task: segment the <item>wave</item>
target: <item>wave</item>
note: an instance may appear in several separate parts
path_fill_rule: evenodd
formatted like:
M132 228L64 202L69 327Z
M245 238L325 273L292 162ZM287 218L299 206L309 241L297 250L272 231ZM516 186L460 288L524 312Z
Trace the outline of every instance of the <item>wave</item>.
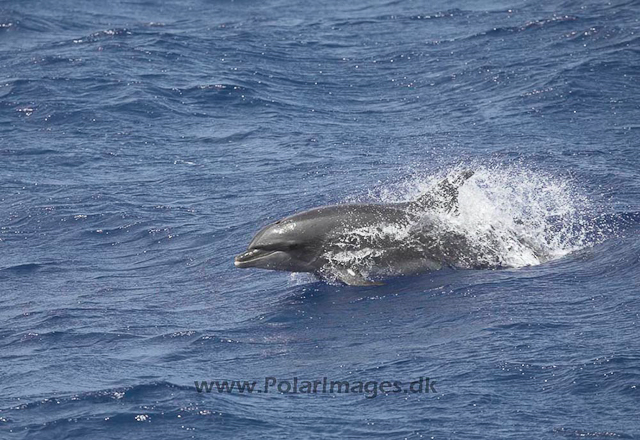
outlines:
M109 429L141 429L137 425L146 423L145 432L152 437L166 436L166 425L172 421L179 421L185 430L185 425L202 427L207 426L218 431L242 428L259 427L272 427L276 424L255 416L253 406L234 401L234 395L215 394L215 408L211 407L210 399L213 395L196 393L193 383L189 385L180 385L165 381L151 381L123 387L111 388L65 395L36 398L28 402L1 409L0 423L29 439L35 434L39 437L61 438L72 432L86 432L83 436ZM104 438L118 438L118 434ZM184 403L176 402L179 397Z

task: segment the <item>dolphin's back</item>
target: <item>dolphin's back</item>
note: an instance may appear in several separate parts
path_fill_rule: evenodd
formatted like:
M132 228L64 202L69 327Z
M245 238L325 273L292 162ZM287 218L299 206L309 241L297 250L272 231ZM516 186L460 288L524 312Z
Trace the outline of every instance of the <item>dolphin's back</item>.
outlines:
M295 214L284 219L283 221L292 221L304 223L313 223L314 227L329 226L339 226L362 227L369 226L374 224L396 222L407 220L410 213L406 210L404 205L360 204L343 204L341 205L331 205L315 208Z

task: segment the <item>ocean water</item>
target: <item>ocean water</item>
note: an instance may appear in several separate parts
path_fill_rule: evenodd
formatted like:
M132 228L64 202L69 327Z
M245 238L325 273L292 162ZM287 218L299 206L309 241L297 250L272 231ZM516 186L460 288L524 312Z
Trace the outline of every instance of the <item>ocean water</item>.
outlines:
M640 1L355 1L349 2L193 0L84 2L2 0L0 12L0 439L416 438L485 439L637 438L640 434L640 62ZM460 191L460 214L446 223L500 254L501 269L448 268L419 276L389 279L383 287L351 287L321 281L309 275L234 268L233 261L259 228L279 218L315 206L356 201L385 202L413 199L439 178L462 166L477 173ZM295 382L348 381L352 390L293 388ZM256 382L259 391L217 390L223 381Z

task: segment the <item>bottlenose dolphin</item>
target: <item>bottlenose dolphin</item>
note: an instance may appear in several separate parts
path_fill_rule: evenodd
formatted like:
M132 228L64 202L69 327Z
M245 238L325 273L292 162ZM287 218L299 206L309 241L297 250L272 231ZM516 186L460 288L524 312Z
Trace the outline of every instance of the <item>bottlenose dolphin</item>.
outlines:
M277 221L265 227L256 234L245 252L235 257L235 266L241 268L251 267L292 272L309 272L328 280L337 280L349 285L380 285L379 277L416 274L437 269L471 257L465 254L472 248L463 235L450 233L443 236L433 232L435 228L427 213L436 211L455 214L458 208L458 188L473 175L472 171L465 170L450 175L412 202L385 204L343 204L319 207L295 214Z

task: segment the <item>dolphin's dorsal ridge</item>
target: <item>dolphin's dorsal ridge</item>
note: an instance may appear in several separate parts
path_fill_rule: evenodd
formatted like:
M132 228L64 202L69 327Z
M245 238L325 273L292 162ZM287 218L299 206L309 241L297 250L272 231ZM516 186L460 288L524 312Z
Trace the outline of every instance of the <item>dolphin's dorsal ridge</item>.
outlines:
M458 208L458 200L459 188L475 173L471 170L464 170L448 176L409 205L412 209L421 210L437 210L446 213L450 213L457 214Z

